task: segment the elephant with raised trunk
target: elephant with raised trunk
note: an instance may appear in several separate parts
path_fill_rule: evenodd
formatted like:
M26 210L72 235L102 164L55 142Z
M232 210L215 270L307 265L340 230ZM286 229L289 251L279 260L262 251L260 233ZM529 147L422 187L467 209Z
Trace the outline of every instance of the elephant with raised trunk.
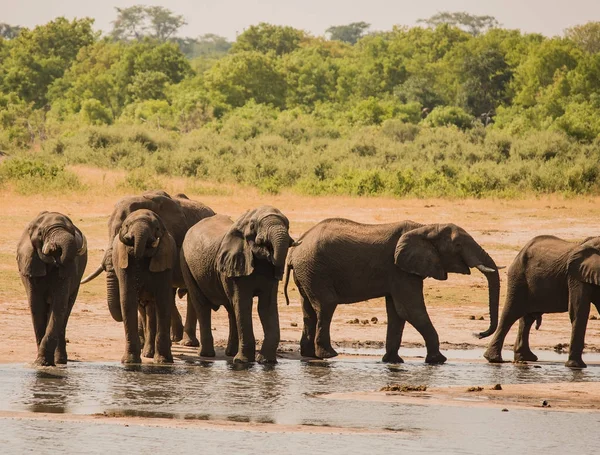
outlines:
M266 205L245 213L235 223L226 216L218 215L201 221L189 230L185 238L180 257L181 267L189 299L193 304L199 319L201 342L200 355L211 357L215 355L211 323L211 311L224 305L229 315L229 337L226 354L235 357L233 362L253 362L256 357L252 318L253 297L258 297L258 312L264 333L264 339L258 360L262 362L275 363L280 334L277 303L278 284L283 274L288 249L293 242L289 235L289 220L277 209Z
M66 215L55 212L43 211L27 226L19 242L17 252L17 260L20 276L27 293L38 350L36 364L44 366L67 363L66 340L65 336L68 319L77 296L81 279L87 262L87 249L85 237Z
M487 360L493 363L502 362L501 350L506 336L514 323L520 319L517 337L514 347L514 361L537 361L537 357L531 350L529 344L529 336L532 324L537 321L536 329L541 323L542 314L546 313L569 312L572 328L569 356L565 366L573 368L586 368L582 358L586 330L591 302L600 312L600 237L593 237L579 243L568 242L553 236L537 236L529 241L519 253L509 268L506 301L498 327L484 355Z
M174 240L157 214L147 209L140 209L129 214L122 224L120 231L113 241L112 261L120 292L121 315L124 323L126 339L126 347L122 363L140 363L140 341L138 335L138 308L145 321L144 347L143 356L155 359L156 363L172 362L170 331L170 313L174 303L174 294L172 289L173 271L178 261L176 244Z
M330 326L333 314L338 304L348 304L385 296L388 321L384 362L402 363L398 354L405 322L412 324L424 338L427 349L426 363L443 363L447 359L439 352L439 338L426 310L423 293L423 280L428 277L445 281L450 273L470 274L470 268L478 268L488 278L490 325L486 331L478 334L481 338L493 334L497 324L499 295L499 275L495 263L482 247L463 229L453 224L436 224L424 225L409 221L390 224L373 225L361 224L345 219L329 219L321 222L304 234L289 254L284 290L288 302L287 288L291 269L301 297L304 319L304 327L301 339L301 354L307 357L328 358L338 355L331 345Z
M119 298L119 284L114 269L112 259L112 248L114 240L121 228L122 224L129 214L140 209L151 210L159 216L167 230L174 239L178 252L183 242L185 235L189 228L202 219L213 216L215 212L204 204L190 200L183 193L172 197L164 191L152 191L144 193L140 196L129 196L118 201L109 219L108 226L109 243L102 264L89 276L85 278L82 283L90 281L103 272L107 271L107 296L108 306L113 319L122 323L121 304ZM197 317L194 312L193 308L188 302L185 328L174 302L171 311L171 319L172 341L182 340L182 344L190 346L198 346L199 342L195 334ZM179 266L178 260L173 273L173 287L182 289L185 287Z

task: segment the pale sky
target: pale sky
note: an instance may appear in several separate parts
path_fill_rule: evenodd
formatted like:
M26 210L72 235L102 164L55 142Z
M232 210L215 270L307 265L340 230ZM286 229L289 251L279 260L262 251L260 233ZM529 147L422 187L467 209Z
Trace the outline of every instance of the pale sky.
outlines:
M524 31L542 33L549 36L562 34L565 28L591 21L600 21L600 0L377 0L360 1L356 0L161 0L0 0L0 22L30 27L45 23L59 15L70 18L90 16L96 19L96 28L107 31L111 28L110 22L116 17L115 7L125 7L137 4L162 5L185 17L189 24L181 29L180 35L194 37L207 33L219 34L232 40L248 26L262 22L291 26L305 30L315 35L323 35L328 26L363 21L371 24L371 30L389 30L394 25L416 25L416 19L429 17L439 11L465 11L473 14L494 16L507 28L519 28Z

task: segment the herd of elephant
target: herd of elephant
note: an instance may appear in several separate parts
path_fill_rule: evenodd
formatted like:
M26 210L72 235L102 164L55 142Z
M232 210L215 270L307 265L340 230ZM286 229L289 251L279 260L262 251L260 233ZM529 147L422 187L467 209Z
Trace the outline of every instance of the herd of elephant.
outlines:
M229 315L229 336L225 353L235 362L275 363L280 337L277 295L279 282L283 279L285 298L289 305L287 289L292 271L300 296L304 322L299 351L303 357L328 358L338 355L331 344L330 325L337 305L384 297L388 322L383 362L401 363L399 352L405 322L412 324L426 342L426 363L437 364L447 361L439 349L439 337L427 313L423 292L423 279L447 280L448 273L470 274L471 267L480 270L488 280L490 325L478 338L494 335L484 355L491 362L502 362L501 351L506 335L516 321L520 320L514 351L515 361L537 361L529 346L529 334L534 321L539 329L543 313L570 312L572 330L567 367L584 369L582 354L590 304L600 304L600 236L574 244L551 236L536 236L522 249L508 270L507 300L498 323L500 284L498 269L493 259L465 230L453 224L420 224L412 221L367 225L340 218L323 220L295 241L289 236L289 221L281 211L269 205L250 210L235 221L182 194L172 197L164 191L153 191L119 200L108 221L108 245L101 265L89 276L82 280L87 261L87 243L84 235L67 216L56 212L41 212L25 229L17 247L18 268L28 297L38 349L36 363L43 366L67 363L65 331L80 286L106 271L108 309L115 320L124 324L126 341L122 363L140 363L142 354L158 363L172 363L171 342L178 341L189 346L200 346L200 356L215 356L210 313L223 305ZM252 323L253 297L258 297L258 313L265 337L257 355ZM187 296L187 312L184 326L175 304L175 295ZM196 321L200 330L200 341L196 337Z

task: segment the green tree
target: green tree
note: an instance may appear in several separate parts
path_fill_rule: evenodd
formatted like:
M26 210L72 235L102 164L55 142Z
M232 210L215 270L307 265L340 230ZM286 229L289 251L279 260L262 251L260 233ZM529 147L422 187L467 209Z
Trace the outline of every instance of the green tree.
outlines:
M440 25L446 24L460 28L475 36L479 35L490 29L495 28L500 26L500 24L493 16L485 15L482 16L474 15L464 12L439 12L427 19L419 19L417 23L423 23L430 27L434 28Z
M153 6L135 5L127 8L115 8L118 14L116 19L112 22L113 28L111 35L118 40L129 40L134 39L138 40L148 36L163 42L172 37L186 22L183 16L175 14L170 10L161 6Z
M96 39L97 33L92 30L93 19L75 19L71 21L61 17L44 25L36 27L32 30L24 29L11 43L9 54L2 64L4 75L3 88L9 92L13 92L26 102L33 102L36 109L46 105L48 87L56 80L62 77L64 73L71 65L81 49L93 43Z
M225 103L233 107L239 107L245 105L249 100L254 100L258 103L271 104L277 107L283 107L285 100L285 83L284 76L278 71L277 62L272 55L254 51L242 51L230 55L218 61L206 74L206 86L218 99L222 99Z
M330 39L333 40L342 41L353 45L357 43L359 39L363 37L370 27L370 24L365 22L356 22L345 25L331 26L325 32L330 35Z
M301 42L306 36L305 32L288 26L281 26L269 24L264 22L251 26L238 36L236 41L233 45L232 52L255 51L263 53L272 52L280 56L292 52L298 48Z
M565 36L577 44L580 48L589 53L594 54L600 52L600 22L589 22L585 24L572 27L565 30Z

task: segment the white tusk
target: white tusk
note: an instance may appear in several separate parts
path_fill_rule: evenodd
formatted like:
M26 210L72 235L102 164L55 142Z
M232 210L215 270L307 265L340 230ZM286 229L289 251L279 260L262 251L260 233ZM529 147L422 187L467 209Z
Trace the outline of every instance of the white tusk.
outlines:
M154 248L158 247L158 246L160 242L160 238L158 238L150 245Z
M485 266L481 264L475 266L477 269L484 273L491 273L496 272L496 270Z

